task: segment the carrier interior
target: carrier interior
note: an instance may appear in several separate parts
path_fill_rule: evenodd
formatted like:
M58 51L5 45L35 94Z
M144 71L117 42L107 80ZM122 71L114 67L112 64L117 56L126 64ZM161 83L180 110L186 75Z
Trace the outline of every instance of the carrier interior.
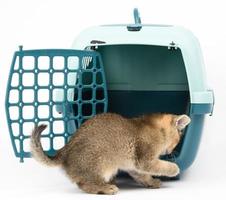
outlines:
M103 46L99 46L97 50L101 55L104 67L108 92L108 112L120 113L125 116L130 117L141 115L141 114L158 112L180 114L188 112L189 100L189 93L187 77L181 51L179 48L175 49L170 49L165 46L141 45L105 45Z

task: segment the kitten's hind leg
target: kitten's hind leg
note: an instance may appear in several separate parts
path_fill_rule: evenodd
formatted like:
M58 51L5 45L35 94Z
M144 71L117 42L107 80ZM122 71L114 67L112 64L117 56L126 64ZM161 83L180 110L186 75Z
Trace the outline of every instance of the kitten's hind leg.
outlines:
M100 177L98 177L92 178L92 176L88 176L90 177L86 180L84 179L81 181L77 182L79 188L88 193L97 194L105 194L112 195L117 193L118 192L118 188L117 186L113 184L107 183Z
M97 194L105 194L112 195L117 193L118 191L118 187L115 185L109 184L107 183L103 184L99 184L87 182L83 182L78 184L79 188L88 193Z
M148 188L160 188L161 184L161 183L160 179L153 178L152 176L148 174L144 174L134 171L130 171L128 172L131 177L137 182Z

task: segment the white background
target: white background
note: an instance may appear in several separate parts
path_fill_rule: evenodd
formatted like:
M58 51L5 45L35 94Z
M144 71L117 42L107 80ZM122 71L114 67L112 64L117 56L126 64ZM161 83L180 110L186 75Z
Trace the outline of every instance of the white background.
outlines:
M0 122L0 199L61 199L65 198L70 199L135 199L182 199L225 198L226 180L226 134L225 129L226 93L226 49L226 14L224 0L207 1L185 0L132 1L124 0L117 1L97 0L83 1L69 0L60 1L54 0L34 0L6 1L0 0L0 96L0 111L1 115ZM76 36L84 29L93 25L121 23L133 23L132 11L134 7L138 7L141 14L142 23L153 23L181 25L191 30L199 39L202 47L209 85L214 89L216 100L214 114L211 118L207 115L199 152L194 164L186 172L180 181L174 182L164 182L162 188L158 190L144 189L133 185L131 181L126 180L118 186L122 188L116 196L99 196L86 194L81 191L66 178L61 170L54 168L47 168L40 165L31 159L27 159L24 164L20 164L14 156L11 145L5 117L4 105L5 89L13 52L18 49L18 45L23 44L25 49L52 48L69 48Z

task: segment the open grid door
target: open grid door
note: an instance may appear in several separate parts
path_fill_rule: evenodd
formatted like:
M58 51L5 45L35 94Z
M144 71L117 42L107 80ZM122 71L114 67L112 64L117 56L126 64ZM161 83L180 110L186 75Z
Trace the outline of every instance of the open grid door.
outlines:
M14 152L16 156L22 161L26 157L30 157L30 134L35 125L43 123L49 126L42 134L41 139L44 151L49 155L54 155L56 151L67 143L71 135L75 133L77 128L86 120L98 113L107 112L107 91L104 71L102 61L99 53L94 51L86 51L66 49L27 50L23 50L21 46L20 50L15 52L10 71L5 102L9 131Z

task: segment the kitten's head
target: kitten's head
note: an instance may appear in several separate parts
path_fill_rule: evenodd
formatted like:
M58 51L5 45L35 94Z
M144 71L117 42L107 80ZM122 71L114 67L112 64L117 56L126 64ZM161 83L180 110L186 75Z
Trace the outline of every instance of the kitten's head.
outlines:
M168 115L168 119L170 120L166 120L166 122L162 124L163 128L163 132L165 140L164 143L165 143L164 148L162 151L162 154L170 154L178 144L181 138L182 132L185 127L189 124L191 120L190 119L187 115Z

